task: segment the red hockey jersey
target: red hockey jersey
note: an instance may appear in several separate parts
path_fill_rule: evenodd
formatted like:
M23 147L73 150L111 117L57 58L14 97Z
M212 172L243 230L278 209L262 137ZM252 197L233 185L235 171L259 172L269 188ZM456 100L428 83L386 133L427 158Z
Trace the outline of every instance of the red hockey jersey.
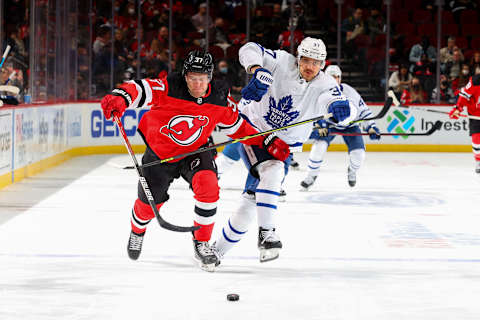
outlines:
M181 74L173 73L162 79L148 79L129 81L122 84L118 89L114 89L114 93L123 95L129 103L129 107L151 106L151 110L145 113L140 122L138 129L146 144L161 159L167 158L196 150L207 143L216 126L227 135L234 139L259 132L239 116L236 103L228 93L222 90L217 90L210 82L207 93L203 97L195 98L190 95L188 88ZM243 141L247 144L262 144L263 136Z
M480 75L475 75L471 77L467 85L460 90L459 97L457 101L456 106L462 112L464 107L467 107L467 111L469 115L480 116Z

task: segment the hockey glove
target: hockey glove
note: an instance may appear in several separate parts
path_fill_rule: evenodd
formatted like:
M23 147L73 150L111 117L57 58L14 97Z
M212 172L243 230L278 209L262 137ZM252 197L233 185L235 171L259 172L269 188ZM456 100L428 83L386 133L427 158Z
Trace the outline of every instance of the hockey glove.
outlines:
M104 96L102 100L101 101L101 105L105 118L108 119L110 118L113 112L119 113L118 114L118 116L122 116L124 112L127 107L126 102L124 97L109 94L105 96Z
M273 133L273 134L268 135L264 138L263 142L263 146L267 151L267 152L275 158L281 161L285 161L288 157L290 153L289 146L287 146L289 145L279 138Z
M317 129L319 136L324 137L328 136L329 132L329 126L326 120L322 119L318 121L317 121L315 125L316 130Z
M328 108L328 112L333 114L332 118L333 118L334 122L338 123L341 122L350 116L350 108L348 100L338 100L330 104Z
M273 78L271 73L266 69L262 68L258 68L255 72L252 79L250 81L241 91L242 97L247 100L251 100L260 101L265 94L268 90L269 86L273 83Z
M461 112L458 108L459 107L454 107L449 113L449 118L451 119L455 119L455 120L459 119L459 116Z
M381 136L379 129L377 128L375 124L371 124L366 130L367 134L368 133L371 140L380 140Z

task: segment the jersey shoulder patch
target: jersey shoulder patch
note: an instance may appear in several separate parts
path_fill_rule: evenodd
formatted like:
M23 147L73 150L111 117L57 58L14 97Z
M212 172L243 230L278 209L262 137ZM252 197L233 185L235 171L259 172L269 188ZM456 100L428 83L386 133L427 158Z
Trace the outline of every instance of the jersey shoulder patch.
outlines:
M472 78L472 84L475 85L480 85L480 74L476 74L478 75L474 75Z

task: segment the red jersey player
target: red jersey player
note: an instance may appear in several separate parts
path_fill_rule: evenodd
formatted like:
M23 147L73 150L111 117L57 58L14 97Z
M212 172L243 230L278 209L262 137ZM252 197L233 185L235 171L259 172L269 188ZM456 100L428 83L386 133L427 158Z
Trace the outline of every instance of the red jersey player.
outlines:
M139 131L147 147L142 159L143 164L196 150L208 144L208 139L216 126L233 139L257 133L253 127L239 115L235 101L225 92L217 89L210 83L213 70L213 60L211 54L198 51L193 51L188 54L181 73L172 73L163 79L146 79L125 82L102 99L101 104L106 119L111 117L112 111L121 115L127 107L151 106L151 110L144 114L139 124ZM214 151L206 151L201 153L157 165L144 168L144 175L149 185L158 209L169 199L168 190L173 180L181 176L189 183L195 197L194 218L194 225L202 227L193 232L194 254L202 269L213 272L218 260L208 243L212 233L219 195L217 171L214 159ZM130 259L135 260L139 257L147 224L155 216L140 185L138 189L138 198L134 204L131 220L131 232L127 248ZM273 140L260 136L243 142L247 144L260 145L276 158L284 160L289 156L289 146L282 140L272 136L266 136Z
M466 86L461 89L459 95L456 105L449 113L450 118L454 119L458 119L460 114L465 106L469 115L476 116L480 116L480 74L477 74L470 78L470 79ZM469 119L469 129L472 141L472 148L476 164L475 171L480 175L480 120Z

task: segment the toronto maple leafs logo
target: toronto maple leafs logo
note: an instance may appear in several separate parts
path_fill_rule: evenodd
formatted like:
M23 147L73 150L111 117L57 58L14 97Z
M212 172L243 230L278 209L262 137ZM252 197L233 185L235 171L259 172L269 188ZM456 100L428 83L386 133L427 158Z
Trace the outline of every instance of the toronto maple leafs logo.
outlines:
M275 99L270 96L269 101L269 110L264 118L269 125L273 128L277 128L285 126L290 123L299 116L299 111L292 111L293 106L292 103L292 99L291 94L282 98L276 103Z

